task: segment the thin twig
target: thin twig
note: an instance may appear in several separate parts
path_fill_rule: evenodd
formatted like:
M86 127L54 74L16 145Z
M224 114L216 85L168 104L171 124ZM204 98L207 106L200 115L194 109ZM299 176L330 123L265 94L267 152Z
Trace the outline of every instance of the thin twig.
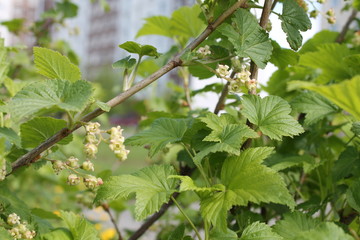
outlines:
M135 240L142 236L154 222L156 222L168 209L168 208L174 204L172 200L169 201L169 202L163 205L162 206L159 211L154 214L143 223L140 227L128 240ZM172 195L172 196L175 200L178 197L179 193L177 192Z
M272 7L273 7L272 0L265 0L265 1L259 25L264 29L265 29L268 22ZM251 79L258 79L258 67L252 60L251 62L250 69L251 75ZM256 95L256 89L252 89L254 90L249 91L249 94Z
M222 90L221 94L214 110L214 114L218 114L220 110L223 110L225 105L225 101L229 91L229 88L230 82L227 82L224 86Z
M168 72L176 67L181 66L182 62L180 58L186 52L194 50L198 45L202 42L221 24L231 15L239 8L245 6L246 0L242 0L237 2L233 5L227 10L213 23L208 25L206 29L183 50L165 65L157 71L151 75L135 85L126 91L120 94L109 101L107 103L110 107L114 107L120 104L150 84L155 81ZM65 128L61 130L41 144L24 155L15 161L12 165L12 170L7 176L13 173L17 169L22 166L28 165L32 163L35 159L39 158L40 154L51 147L58 142L76 130L81 127L81 124L77 124L71 129ZM99 108L88 114L81 119L82 122L87 122L106 112Z
M348 19L343 27L342 31L341 31L336 40L337 43L341 43L345 40L345 36L347 32L349 29L350 25L356 18L357 13L358 11L354 9L350 15Z
M104 210L108 214L110 219L113 224L116 231L118 235L118 240L123 240L120 230L115 219L112 214L108 205L109 204L103 204L101 205Z
M220 110L223 110L224 108L227 95L228 95L230 82L228 81L224 86L222 90L221 94L214 110L214 114L218 114ZM230 76L230 79L234 78L234 77L236 73L237 72L233 71Z

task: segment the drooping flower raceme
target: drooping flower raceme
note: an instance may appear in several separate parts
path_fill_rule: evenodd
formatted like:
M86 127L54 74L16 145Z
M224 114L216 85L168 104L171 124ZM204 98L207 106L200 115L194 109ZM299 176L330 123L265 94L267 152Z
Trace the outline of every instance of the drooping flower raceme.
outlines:
M7 219L7 223L12 226L12 228L8 230L9 234L13 237L14 240L23 239L32 239L36 236L36 232L33 230L29 230L27 226L27 223L25 222L20 223L20 218L16 213L12 213L8 215Z
M128 155L130 151L125 148L124 142L125 138L122 135L123 129L119 126L115 127L112 127L110 131L110 142L109 146L110 148L114 153L117 158L122 161L126 160Z

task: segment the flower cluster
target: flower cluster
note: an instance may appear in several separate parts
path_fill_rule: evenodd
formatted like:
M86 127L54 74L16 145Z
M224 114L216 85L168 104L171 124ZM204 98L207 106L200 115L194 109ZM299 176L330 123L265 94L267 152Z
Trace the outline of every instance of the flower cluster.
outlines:
M358 32L355 32L353 37L352 42L354 46L360 46L360 31L356 31Z
M210 47L207 45L203 46L205 47L201 47L195 52L198 54L199 58L203 58L207 56L207 55L211 55Z
M0 181L3 181L5 179L6 175L6 165L4 161L2 168L1 166L0 171Z
M229 70L229 66L225 65L219 64L216 70L215 70L219 77L220 76L222 78L226 79L230 73Z
M247 70L246 66L243 65L240 72L236 73L234 78L229 77L230 73L229 70L230 66L224 65L219 64L217 70L216 68L216 73L222 78L230 82L229 89L229 91L235 93L241 92L241 87L245 86L249 91L255 91L257 87L257 83L256 79L251 79L250 77L251 73Z
M85 149L84 149L87 156L87 157L91 158L95 158L96 154L98 151L98 146L100 142L100 140L98 140L98 136L101 140L101 136L100 125L98 122L93 122L95 123L89 122L91 123L86 124L85 128L86 130L86 135L85 139L86 143L85 145Z
M330 9L326 12L327 20L329 24L334 24L336 23L335 12L333 8Z
M110 131L110 142L109 146L112 151L113 151L115 155L120 161L124 161L127 159L127 155L128 155L130 151L126 149L125 150L124 141L125 140L124 137L122 135L123 129L119 126L115 127L112 127Z
M32 239L36 236L36 232L33 230L29 230L26 222L20 222L21 219L20 218L16 213L10 213L12 214L8 215L7 222L11 227L12 228L8 230L10 234L14 239L14 240L21 239Z
M66 169L72 173L67 176L67 184L72 186L77 185L82 181L87 188L91 190L100 185L103 184L103 180L94 176L87 174L77 170L80 169L93 172L95 170L94 165L91 161L91 158L95 158L95 156L98 150L98 146L102 141L109 144L110 149L114 152L116 157L122 161L126 160L130 150L125 149L124 143L125 139L122 134L123 130L120 126L114 127L109 130L105 131L101 130L99 123L95 122L96 123L89 123L85 125L86 132L85 143L85 148L86 160L79 164L79 159L73 156L69 157L66 161L55 160L51 160L53 169L57 175L63 170ZM110 136L107 140L101 135L107 132Z
M316 18L319 14L320 12L318 10L314 10L312 11L311 11L309 15L310 15L311 18Z

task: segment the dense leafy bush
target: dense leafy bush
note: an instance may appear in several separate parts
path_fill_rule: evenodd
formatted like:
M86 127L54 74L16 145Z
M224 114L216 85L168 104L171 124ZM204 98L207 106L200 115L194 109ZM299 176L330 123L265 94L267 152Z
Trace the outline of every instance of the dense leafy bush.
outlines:
M157 16L148 18L137 35L160 35L173 39L175 44L167 53L160 54L155 47L128 41L118 46L130 54L112 65L123 73L123 92L106 103L98 100L94 84L82 78L75 53L65 44L54 44L44 26L61 23L67 18L76 16L77 6L69 1L60 2L31 27L38 46L33 47L34 66L22 48L4 46L4 41L0 40L0 81L2 94L0 109L0 239L100 239L100 235L94 224L78 214L89 208L100 207L108 214L117 232L117 236L101 233L101 239L123 238L136 239L148 233L150 226L162 216L167 214L167 221L159 220L157 234L158 239L292 239L359 239L360 229L359 215L360 207L360 82L359 61L360 51L359 32L350 28L350 23L357 22L356 10L359 6L358 1L348 2L343 11L353 11L341 33L323 30L303 44L301 33L311 28L310 18L320 14L317 10L308 10L308 4L301 0L265 1L262 7L257 1L233 0L199 0L195 6L178 8L171 17ZM101 115L110 115L112 109L173 69L178 70L182 85L170 85L171 99L164 93L162 110L152 107L139 111L143 114L139 132L125 139L126 131L119 126L109 126L105 118L100 124L93 119ZM148 166L129 174L115 174L112 163L98 155L106 145L120 162L125 161L131 149L147 148L150 160ZM271 30L269 14L277 14L291 49L284 48L268 37ZM219 98L213 112L206 109L197 109L192 106L192 97L206 92L216 92ZM117 222L120 213L127 209L133 213L135 219L144 223L137 231L125 231ZM269 62L278 67L265 86L258 86L258 68L264 68ZM189 88L189 80L198 81L217 76L218 82L193 91ZM19 19L2 23L15 34L25 31ZM323 14L330 24L336 22L334 11L330 9ZM253 9L261 9L261 19L256 19ZM259 97L260 90L268 92L266 97ZM275 5L282 5L282 12L276 12ZM145 76L144 80L137 82L137 76ZM128 198L136 201L127 203Z

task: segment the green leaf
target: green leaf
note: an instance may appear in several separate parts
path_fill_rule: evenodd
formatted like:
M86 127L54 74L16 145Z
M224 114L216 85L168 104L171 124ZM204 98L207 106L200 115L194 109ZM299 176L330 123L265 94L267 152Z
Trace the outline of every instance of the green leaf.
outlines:
M333 177L335 181L337 181L342 180L342 179L347 177L356 171L360 170L360 157L359 153L356 148L351 146L347 148L340 154L339 158L335 163L333 169Z
M242 235L239 240L252 240L256 239L257 240L269 240L267 239L276 240L283 240L283 238L277 234L272 231L271 227L265 224L266 223L261 223L257 221L246 227L243 232Z
M98 190L95 202L98 202L102 200L110 200L120 198L127 198L132 193L136 193L135 214L137 220L143 220L148 216L158 211L163 204L169 201L170 196L176 191L177 181L176 179L168 179L169 176L177 174L174 168L169 165L153 165L142 169L131 175L125 175L110 177Z
M204 141L219 142L214 144L209 144L200 151L194 158L194 164L201 164L201 160L210 153L221 152L227 152L231 154L239 155L241 146L247 138L254 138L258 137L258 134L244 124L234 124L238 122L234 117L228 114L222 114L220 117L212 113L207 113L205 117L199 119L206 124L213 131L202 140Z
M0 137L4 137L4 138L12 143L13 143L18 146L20 146L20 138L16 132L12 129L4 127L0 127Z
M66 223L69 228L71 233L73 237L73 239L80 240L101 240L98 236L98 231L96 230L94 225L89 222L84 218L71 212L60 211L60 216Z
M60 219L58 215L54 214L53 212L47 211L43 209L39 208L35 208L31 209L31 211L32 214L37 216L41 218L48 219L55 219L59 220Z
M354 116L358 120L360 120L360 108L357 106L360 106L360 94L359 96L360 88L360 76L356 76L350 80L344 81L340 83L327 86L318 85L312 86L304 86L303 88L311 90L318 93L331 101L344 110L348 112Z
M345 56L343 60L345 64L346 64L348 69L348 73L352 76L354 76L360 74L360 69L358 67L360 64L360 54L352 54L354 55Z
M23 18L14 18L14 19L7 21L2 21L0 24L6 27L10 33L11 32L17 34L23 29L25 19Z
M48 80L44 82L37 82L26 86L21 91L17 93L7 106L11 113L14 119L21 119L25 117L29 117L42 112L56 112L60 109L66 111L80 112L85 108L92 93L92 87L90 83L82 80L77 81L73 83L63 80Z
M211 230L210 235L210 240L238 240L238 238L237 234L233 231L229 229L228 229L224 232L216 228L215 228Z
M74 240L74 239L71 233L68 229L62 228L57 228L52 231L43 235L41 235L42 238L40 239L45 240Z
M262 133L268 136L272 139L281 140L282 136L288 136L292 137L301 133L305 131L303 129L300 125L293 117L289 115L291 111L290 105L284 100L279 97L275 96L268 96L262 99L258 96L252 95L245 95L242 102L243 104L243 108L241 112L250 122L258 126L258 127Z
M67 127L67 123L65 120L57 119L49 117L37 117L23 124L22 123L20 127L21 143L23 148L29 148L36 147L43 142L54 135L56 133L63 128ZM69 136L58 142L58 144L66 145L72 141L72 135Z
M322 223L316 228L303 233L292 239L297 240L307 240L311 239L322 240L353 240L353 238L349 235L345 233L343 229L332 222L326 222Z
M255 16L254 16L248 11L244 9L239 9L234 13L234 17L232 19L232 25L225 23L220 27L218 31L225 35L234 46L236 50L236 54L240 57L247 57L251 58L259 68L265 68L266 62L270 59L272 51L272 45L267 33L259 25Z
M316 82L324 84L334 80L337 81L350 78L349 69L347 63L343 59L350 54L349 49L346 45L341 45L337 43L329 43L317 47L317 51L313 52L308 52L304 54L300 55L299 63L300 65L309 67L313 69L319 69L321 74L315 79Z
M136 38L137 38L144 35L159 35L168 37L172 37L171 28L172 28L172 24L171 19L165 16L154 16L145 19L146 22L138 32L136 36Z
M283 220L277 221L275 226L273 227L274 231L284 238L284 239L289 240L295 239L297 236L304 232L311 230L315 228L319 225L320 222L316 219L311 218L311 217L306 215L306 214L296 211L297 212L290 213L286 213ZM312 239L314 238L309 238Z
M293 109L301 113L306 113L305 120L305 125L311 125L315 123L324 118L330 114L338 112L338 107L325 98L318 94L311 92L301 94L292 100L291 105Z
M225 187L225 191L208 194L201 199L201 207L200 209L204 219L212 223L215 227L219 227L222 231L226 231L226 225L227 211L234 205L246 206L250 202L259 203L263 202L268 203L270 202L288 205L290 208L294 208L295 203L288 191L284 182L278 173L262 164L262 162L273 150L273 148L262 147L264 148L251 148L241 152L240 156L234 156L226 158L221 171L221 182Z
M120 60L119 60L112 64L112 67L115 69L123 68L128 69L132 68L136 63L136 59L130 57L132 56L130 55L126 57Z
M188 129L189 121L188 119L177 119L165 118L161 118L154 121L149 129L143 131L131 137L126 139L125 144L135 146L141 146L149 144L151 147L149 153L150 157L154 156L158 152L164 148L165 148L167 144L172 143L176 143L181 141L187 129Z
M201 8L197 5L195 5L191 7L187 6L182 7L174 11L171 18L171 29L172 35L183 37L187 39L189 38L196 37L207 27L199 17L201 13Z
M98 107L102 110L106 112L108 112L112 109L111 108L107 103L103 102L97 100L95 103L97 107Z
M168 239L169 240L182 240L184 236L185 230L185 226L183 223L179 225L170 235Z
M347 200L349 205L358 212L360 213L360 180L358 179L351 184L346 193Z
M5 240L12 240L14 239L5 228L1 227L0 228L0 239Z
M275 155L276 156L269 158L267 162L266 160L266 165L277 171L279 171L293 167L298 166L304 167L303 168L305 173L309 173L318 166L317 162L316 162L315 158L310 155L305 154L300 156L298 155L283 157L282 157Z
M5 176L2 174L6 173L5 174L7 173L7 168L6 170L7 166L6 166L7 164L6 159L2 156L0 154L0 171L1 175L0 178L0 182L4 180ZM0 142L1 144L3 143L1 142Z
M62 55L58 52L49 49L38 47L33 47L34 55L34 62L38 73L50 79L57 79L66 80L72 82L77 81L81 79L81 73L79 68L75 65L71 63L67 57Z
M276 66L280 68L285 68L290 65L296 65L298 61L299 57L299 54L289 49L285 49L280 47L280 46L277 42L273 41L272 42L273 50L270 61L272 63Z
M62 17L65 18L73 18L77 16L78 12L78 6L75 4L69 1L64 1L62 2L56 2L56 10L60 12L62 12Z
M227 143L216 143L212 144L209 144L198 152L194 158L194 162L196 165L200 165L204 157L211 153L224 152L229 153L227 154L239 155L240 153L240 152L239 148L235 148Z
M287 40L289 44L292 49L297 50L301 46L302 42L302 37L299 31L306 31L311 29L311 22L307 14L303 8L299 6L295 0L283 0L283 6L282 15L278 17L282 21L281 26L283 30L287 35Z
M299 53L303 54L307 52L316 51L317 51L317 47L327 43L334 43L339 33L337 32L327 30L323 30L317 33L311 38L306 42L304 44L300 50L299 49Z
M4 45L4 39L2 38L0 38L0 85L3 82L7 74L9 68L9 64L6 60L7 54L7 50Z
M202 192L217 191L221 191L225 188L220 187L220 186L204 187L200 187L196 186L192 179L188 176L172 175L170 175L169 178L172 178L179 179L181 182L179 190L180 192L189 191Z
M150 45L142 45L132 41L128 41L120 45L119 46L119 47L129 52L130 53L134 53L139 55L140 56L149 56L156 57L156 58L160 56L160 54L158 53L156 48ZM129 59L131 60L130 65L132 64L133 60Z
M356 121L358 122L354 122L352 125L351 130L356 136L360 136L360 121Z
M223 232L227 231L227 213L232 207L232 206L236 204L236 194L231 190L224 191L206 194L201 200L201 205L200 210L203 218L221 231Z
M262 161L272 153L273 148L265 147L259 148L251 148L244 151L238 156L229 157L224 162L221 173L221 181L227 188L235 192L237 195L236 203L243 206L248 204L249 201L256 203L265 202L270 202L288 205L292 209L295 205L294 201L289 193L283 180L277 172L270 168L269 168L262 164Z

